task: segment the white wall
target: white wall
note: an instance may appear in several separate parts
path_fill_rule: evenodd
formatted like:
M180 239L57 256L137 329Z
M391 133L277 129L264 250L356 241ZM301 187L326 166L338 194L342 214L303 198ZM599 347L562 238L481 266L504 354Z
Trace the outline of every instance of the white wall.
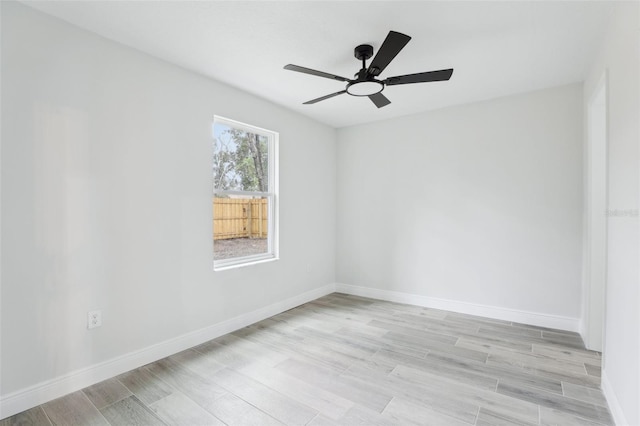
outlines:
M585 102L592 96L603 73L607 70L608 78L608 166L607 271L603 379L603 387L617 423L621 424L640 425L640 220L637 213L640 205L640 6L637 2L620 3L610 23L609 30L600 51L589 72L584 87Z
M3 396L92 365L171 339L333 283L335 270L335 131L270 103L94 35L12 2L2 2L2 307L1 391ZM214 273L212 269L211 170L211 127L214 113L280 132L280 261ZM89 309L103 309L103 327L87 332L86 315Z
M523 312L567 318L576 329L581 307L582 160L582 86L577 84L445 109L372 124L338 130L338 202L337 281L345 284L424 297L468 303L468 308L478 305L498 307L503 314Z

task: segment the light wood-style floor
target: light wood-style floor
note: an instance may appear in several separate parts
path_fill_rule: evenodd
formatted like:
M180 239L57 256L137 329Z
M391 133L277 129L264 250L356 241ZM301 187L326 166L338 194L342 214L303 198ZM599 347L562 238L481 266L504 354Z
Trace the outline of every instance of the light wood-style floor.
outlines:
M40 406L0 422L0 426L15 424L66 425L320 425L583 425L612 424L612 418L600 389L600 353L586 351L578 334L406 305L396 304L340 294L332 294L230 334Z

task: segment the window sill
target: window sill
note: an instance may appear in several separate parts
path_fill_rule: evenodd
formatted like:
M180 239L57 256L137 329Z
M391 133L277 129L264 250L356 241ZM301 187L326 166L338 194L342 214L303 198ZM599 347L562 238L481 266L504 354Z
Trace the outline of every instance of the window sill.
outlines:
M214 272L216 272L239 268L260 264L271 262L279 260L279 257L272 255L250 259L237 259L231 262L225 262L223 261L218 263L214 262L213 268Z

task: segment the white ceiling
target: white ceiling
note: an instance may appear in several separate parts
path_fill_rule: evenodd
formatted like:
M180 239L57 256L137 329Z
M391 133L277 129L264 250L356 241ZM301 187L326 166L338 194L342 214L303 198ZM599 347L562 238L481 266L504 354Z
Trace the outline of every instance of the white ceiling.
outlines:
M290 1L24 1L28 5L113 40L267 99L334 127L340 127L386 119L428 110L581 81L597 45L612 2L604 1L525 2L447 1L352 1L330 2ZM390 29L410 35L412 40L380 76L385 77L454 67L451 81L386 87L384 93L393 103L379 110L367 99L343 95L312 105L301 105L305 101L344 89L344 83L284 70L282 66L291 63L351 78L361 65L353 56L354 46L371 43L376 51Z

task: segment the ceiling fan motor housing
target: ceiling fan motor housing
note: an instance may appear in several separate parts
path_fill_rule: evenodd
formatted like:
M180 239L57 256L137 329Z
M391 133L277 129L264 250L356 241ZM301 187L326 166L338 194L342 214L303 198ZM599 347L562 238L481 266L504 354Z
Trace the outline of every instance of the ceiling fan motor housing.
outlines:
M373 47L370 45L363 44L358 46L354 49L354 56L359 60L363 60L361 61L367 60L373 56Z

